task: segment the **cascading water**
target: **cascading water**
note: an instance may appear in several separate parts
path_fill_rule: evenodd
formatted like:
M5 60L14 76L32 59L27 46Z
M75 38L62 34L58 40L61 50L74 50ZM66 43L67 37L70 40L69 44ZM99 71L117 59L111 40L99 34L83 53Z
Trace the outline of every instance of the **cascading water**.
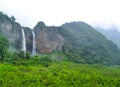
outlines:
M32 32L33 38L33 42L32 55L34 56L36 53L36 47L35 34L33 30Z
M22 43L22 52L23 50L25 54L26 52L26 42L24 29L22 29L22 34L23 38Z

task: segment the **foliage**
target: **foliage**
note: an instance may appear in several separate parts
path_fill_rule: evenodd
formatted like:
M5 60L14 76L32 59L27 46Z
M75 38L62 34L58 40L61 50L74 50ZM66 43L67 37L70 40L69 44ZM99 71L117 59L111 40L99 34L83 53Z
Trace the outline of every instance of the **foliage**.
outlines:
M53 62L64 61L68 61L68 58L67 57L63 52L59 51L53 51L52 53L48 54L48 55L51 59Z
M6 20L10 20L8 16L7 15L2 13L1 11L0 14L0 22L4 22Z
M52 60L48 57L50 56L45 56L41 58L40 58L39 62L40 60L40 64L42 64L42 65L47 67L51 65L52 64Z
M98 27L95 27L94 29L101 33L105 36L106 36L107 39L113 41L116 45L117 43L117 45L120 49L120 39L117 37L120 37L120 33L116 27L111 27L107 29L102 28Z
M8 17L9 16L0 11L0 22L4 22L6 20L13 22L15 21L15 20L14 16L12 16L10 17L12 18Z
M35 27L37 27L41 28L41 29L45 27L45 26L44 22L40 21L40 23L39 21Z
M29 66L23 65L12 65L4 63L0 63L0 87L119 87L120 83L120 67L118 66L111 66L109 67L101 65L95 65L77 64L68 62L64 62L54 63L47 67L41 66L41 64L35 65L31 65L30 60L27 61L28 65Z
M10 17L11 21L15 22L15 20L16 20L14 16L12 16Z
M5 36L0 35L0 60L4 60L5 57L7 52L6 53L8 46L9 48L9 40L8 42L7 38L3 37Z
M73 61L77 63L81 63L96 64L96 63L109 65L116 64L120 64L118 61L120 61L120 51L116 45L112 42L108 40L101 34L96 31L89 25L83 22L74 22L70 23L63 24L61 29L59 29L60 33L64 36L65 40L64 44L63 49L62 49L65 54L69 59L69 60Z

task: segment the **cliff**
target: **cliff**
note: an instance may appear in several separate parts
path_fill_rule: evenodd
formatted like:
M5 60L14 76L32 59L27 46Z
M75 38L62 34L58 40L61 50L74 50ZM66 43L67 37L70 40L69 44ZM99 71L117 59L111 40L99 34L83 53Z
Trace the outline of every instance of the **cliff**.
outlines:
M13 21L9 18L7 17L9 16L3 15L1 12L0 14L0 34L2 34L6 36L10 43L10 45L13 49L14 48L18 50L22 50L21 49L22 44L21 46L22 43L22 37L21 28L20 24L17 23Z
M40 22L34 27L34 31L36 36L36 42L37 52L40 53L49 53L53 51L54 50L62 50L62 47L64 43L64 39L62 35L59 33L58 28L53 26L54 27L50 27L44 26L46 25L42 22Z
M32 29L31 29L28 27L23 27L25 34L26 44L26 48L29 53L32 53L32 51L33 43L32 45L33 42Z
M79 63L87 63L91 64L96 63L111 65L112 64L120 64L120 51L118 47L111 41L107 40L104 36L95 30L89 25L83 22L76 22L66 23L61 26L57 27L53 26L47 26L42 22L38 22L36 26L35 26L33 30L35 34L35 43L34 43L36 47L35 49L36 53L41 54L50 53L54 51L60 51L68 57L69 61L73 61ZM32 53L33 49L33 34L31 29L27 27L21 27L21 25L17 23L6 15L0 13L0 34L2 34L5 36L6 36L10 43L10 46L14 48L19 51L21 50L23 46L23 41L24 39L25 41L24 47L26 47L27 51L31 53ZM23 40L23 38L22 29L24 29L25 37Z

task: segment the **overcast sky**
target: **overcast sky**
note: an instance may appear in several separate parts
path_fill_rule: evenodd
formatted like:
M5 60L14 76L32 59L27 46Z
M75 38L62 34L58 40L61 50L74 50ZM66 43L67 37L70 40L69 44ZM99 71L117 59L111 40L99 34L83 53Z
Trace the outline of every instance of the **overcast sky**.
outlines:
M44 21L46 25L56 25L58 26L66 22L77 21L83 21L90 24L95 25L99 25L108 27L110 25L108 24L113 24L120 25L120 0L0 0L0 11L1 11L9 15L9 16L13 15L16 19L16 21L20 23L23 26L27 26L31 27L31 28L35 26L38 21Z

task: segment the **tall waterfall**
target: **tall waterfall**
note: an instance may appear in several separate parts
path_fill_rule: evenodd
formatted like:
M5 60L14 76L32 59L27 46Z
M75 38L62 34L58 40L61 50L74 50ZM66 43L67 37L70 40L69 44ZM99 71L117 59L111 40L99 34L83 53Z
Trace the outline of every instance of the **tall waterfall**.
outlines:
M33 38L33 42L32 55L34 56L36 53L36 47L35 34L33 30L32 32Z
M22 29L22 34L23 38L22 43L22 52L23 50L25 54L26 52L26 42L24 29Z

